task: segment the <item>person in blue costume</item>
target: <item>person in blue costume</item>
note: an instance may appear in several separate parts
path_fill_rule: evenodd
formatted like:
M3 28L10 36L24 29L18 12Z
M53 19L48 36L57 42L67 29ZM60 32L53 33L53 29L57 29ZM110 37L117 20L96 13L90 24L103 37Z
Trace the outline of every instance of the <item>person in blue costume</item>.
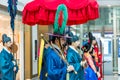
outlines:
M95 72L93 68L92 70L93 67L96 68L93 62L92 59L92 58L89 52L91 52L92 48L90 43L87 43L81 48L84 54L83 55L85 61L86 59L86 64L84 65L85 73L85 80L98 80L97 76L100 75L96 72L98 71L95 69Z
M79 37L75 35L74 35L70 32L68 35L72 38L67 39L67 41L69 45L67 52L67 57L66 55L67 60L70 65L73 65L75 71L77 71L77 74L74 73L74 71L69 71L69 80L85 80L84 77L84 69L81 63L82 61L82 57L78 51L77 50L77 49L80 44Z
M45 43L45 46L43 55L43 59L42 68L40 76L40 80L47 80L47 60L46 62L47 58L47 54L49 53L50 49L51 49L49 44L47 43ZM48 41L51 43L51 40Z
M10 48L12 44L11 45L11 41L10 37L9 37L5 34L2 35L2 40L4 48L2 50L0 54L0 71L1 73L0 80L15 80L15 77L18 70L18 67L14 58L12 54L9 50L9 48Z
M62 52L62 47L65 42L64 36L59 35L55 36L53 34L52 39L52 45L55 49L56 50L53 49L50 50L47 57L47 66L48 64L47 69L48 73L47 77L47 80L66 80L66 76L67 70L70 71L72 71L73 67L70 65L67 67L66 63L58 56L58 54L60 55L64 58L64 56ZM57 54L56 51L59 53Z

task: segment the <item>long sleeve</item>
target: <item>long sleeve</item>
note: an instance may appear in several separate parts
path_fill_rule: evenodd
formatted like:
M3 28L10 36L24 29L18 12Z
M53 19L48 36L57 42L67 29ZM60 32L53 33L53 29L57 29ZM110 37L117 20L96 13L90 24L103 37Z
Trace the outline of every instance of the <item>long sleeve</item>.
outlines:
M14 61L15 63L14 67L16 67L15 76L17 72L18 72L19 68L17 64L16 58L15 60L12 54L10 54L11 58L12 61L10 62Z
M50 79L51 80L65 80L66 74L66 65L65 65L63 61L62 63L62 60L58 57L60 56L58 56L54 53L49 53L52 55L49 55L47 60L48 66L48 78L51 78ZM49 79L48 79L48 80L49 80Z
M76 74L72 71L73 72L69 72L69 80L85 80L84 77L84 70L82 66L80 65L81 59L80 55L78 54L80 53L76 53L78 52L73 49L74 48L69 47L67 53L67 57L66 55L67 60L70 65L73 65L75 71L77 71L77 74Z
M86 57L88 63L92 69L93 69L95 73L97 72L96 68L90 55L87 55L87 53L85 53L85 57Z
M1 56L0 59L0 66L2 75L4 75L6 76L2 76L4 77L2 79L6 80L10 80L10 77L7 75L11 75L13 74L9 72L13 71L14 65L11 61L7 61L4 56Z
M72 52L71 54L70 51L67 56L67 60L69 64L74 66L74 69L78 72L81 67L79 60L77 63L74 58L75 58Z

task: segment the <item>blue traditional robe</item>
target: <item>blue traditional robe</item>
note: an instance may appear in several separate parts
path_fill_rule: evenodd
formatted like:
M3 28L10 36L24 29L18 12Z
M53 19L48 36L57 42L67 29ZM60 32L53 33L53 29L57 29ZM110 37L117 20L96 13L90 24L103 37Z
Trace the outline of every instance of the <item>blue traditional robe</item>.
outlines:
M98 80L97 76L92 69L88 66L85 70L85 80Z
M7 51L8 50L3 49L0 54L0 69L1 75L0 79L3 80L15 80L15 72L16 74L18 70L18 66L13 64L13 62L12 62L14 59L12 54ZM14 72L13 70L15 66L17 70Z
M66 70L67 66L66 65L63 61L56 53L52 48L48 54L47 59L47 63L48 67L47 65L48 69L47 67L48 71L48 75L47 80L66 80ZM56 49L59 53L60 50L56 48Z
M70 65L74 65L73 66L75 70L76 72L77 70L77 74L76 74L72 71L73 72L69 72L69 80L85 80L84 77L84 70L82 66L81 67L80 63L82 59L80 55L73 47L69 47L67 51L67 57L66 55L67 60Z
M44 48L43 58L42 67L41 73L40 76L40 80L47 80L47 74L46 76L47 72L47 55L51 49L49 46L48 48Z

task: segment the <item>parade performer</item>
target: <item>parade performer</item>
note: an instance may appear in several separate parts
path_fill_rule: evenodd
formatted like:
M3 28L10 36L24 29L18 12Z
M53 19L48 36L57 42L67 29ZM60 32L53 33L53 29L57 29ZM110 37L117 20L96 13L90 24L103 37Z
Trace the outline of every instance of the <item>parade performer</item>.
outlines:
M97 54L96 58L95 62L96 60L96 64L99 69L100 75L99 79L97 80L101 80L102 76L102 55L100 51L99 53L99 49L97 41L96 40L96 44L94 44L94 53L92 54Z
M57 10L56 13L54 25L53 28L54 26L54 34L52 36L52 47L49 52L47 56L47 80L66 80L66 74L68 70L69 72L74 70L73 66L72 65L68 65L66 61L65 63L66 60L63 59L65 59L64 54L62 50L63 50L63 46L65 43L65 38L67 37L63 36L66 34L64 34L67 21L68 16L67 12L67 8L64 4L60 4L62 5L59 5ZM62 10L63 14L63 17L64 19L61 26L60 24L59 26L58 22L59 14Z
M86 60L88 63L88 64L97 76L98 77L100 77L100 75L95 66L94 62L90 53L92 50L91 44L89 43L85 44L82 48L82 49L84 52L84 56ZM88 47L85 47L86 46ZM87 50L87 48L88 48L88 49ZM88 50L90 51L87 51ZM86 51L86 52L85 53L85 51Z
M78 53L77 49L80 44L79 37L75 35L74 36L71 32L69 35L71 38L70 37L67 41L69 45L67 52L67 54L66 58L69 64L72 65L73 65L75 71L77 71L77 73L76 75L73 71L69 72L69 80L85 80L84 77L84 69L81 63L82 57L81 58L79 51Z
M89 32L89 41L93 48L92 54L94 62L96 62L94 64L96 65L97 71L101 72L100 73L100 76L98 80L101 80L102 76L102 56L100 55L102 55L100 51L99 53L99 49L98 44L95 37L92 35L93 34Z
M92 58L90 54L89 53L91 50L92 49L90 44L88 43L87 43L82 47L83 53L83 58L87 60L86 61L89 63L84 65L85 73L85 80L98 80L96 71L97 71L92 60Z
M18 67L15 59L14 58L14 57L10 51L11 50L9 50L12 44L11 45L11 41L10 37L9 37L5 34L2 35L2 40L4 48L2 50L0 54L0 69L1 75L0 80L15 80L15 76L18 70Z
M47 57L47 62L48 68L47 72L48 70L48 75L47 80L66 80L67 66L63 61L56 53L53 49L51 49ZM52 41L53 44L52 44L54 47L63 58L63 55L65 55L60 53L62 53L60 45L61 47L63 45L65 41L64 42L64 38L57 36L53 36Z

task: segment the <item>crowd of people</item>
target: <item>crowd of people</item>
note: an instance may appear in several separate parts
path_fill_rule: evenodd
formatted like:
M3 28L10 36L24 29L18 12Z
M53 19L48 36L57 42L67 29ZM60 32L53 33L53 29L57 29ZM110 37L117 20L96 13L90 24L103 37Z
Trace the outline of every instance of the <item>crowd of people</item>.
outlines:
M88 33L89 37L89 39L81 48L80 45L80 40L78 36L73 34L72 32L68 32L68 33L64 35L54 34L50 36L49 43L46 42L45 46L44 47L43 59L42 68L40 76L40 80L102 80L103 75L102 72L102 55L100 51L99 50L98 44L96 38L90 32ZM13 56L12 52L11 52L10 48L12 44L11 42L11 38L9 37L5 34L3 34L2 39L3 44L4 48L2 50L0 54L0 80L15 80L16 74L18 71L18 67L16 61ZM80 50L82 50L82 53L80 53Z
M78 36L73 34L74 33L70 32L64 35L58 35L60 34L54 35L54 34L50 36L50 38L49 43L46 43L44 48L43 59L42 68L40 76L40 80L102 80L103 75L102 72L102 55L100 51L99 53L99 49L96 38L90 32L88 33L89 37L89 39L80 49L80 40ZM18 67L15 59L14 58L10 48L12 44L11 42L11 38L9 37L5 34L3 34L2 38L3 46L4 46L0 54L0 80L15 80L16 74L18 71ZM82 53L80 53L80 50L82 50Z
M68 32L67 34L60 36L62 35L57 34L50 36L50 38L49 43L46 43L45 45L43 57L43 61L42 68L40 76L40 80L102 80L103 75L102 72L102 55L99 49L96 38L93 36L91 32L88 33L89 39L81 48L80 45L80 40L78 36L73 34L72 32ZM80 50L82 50L82 53L80 53ZM67 60L67 64L66 62Z

